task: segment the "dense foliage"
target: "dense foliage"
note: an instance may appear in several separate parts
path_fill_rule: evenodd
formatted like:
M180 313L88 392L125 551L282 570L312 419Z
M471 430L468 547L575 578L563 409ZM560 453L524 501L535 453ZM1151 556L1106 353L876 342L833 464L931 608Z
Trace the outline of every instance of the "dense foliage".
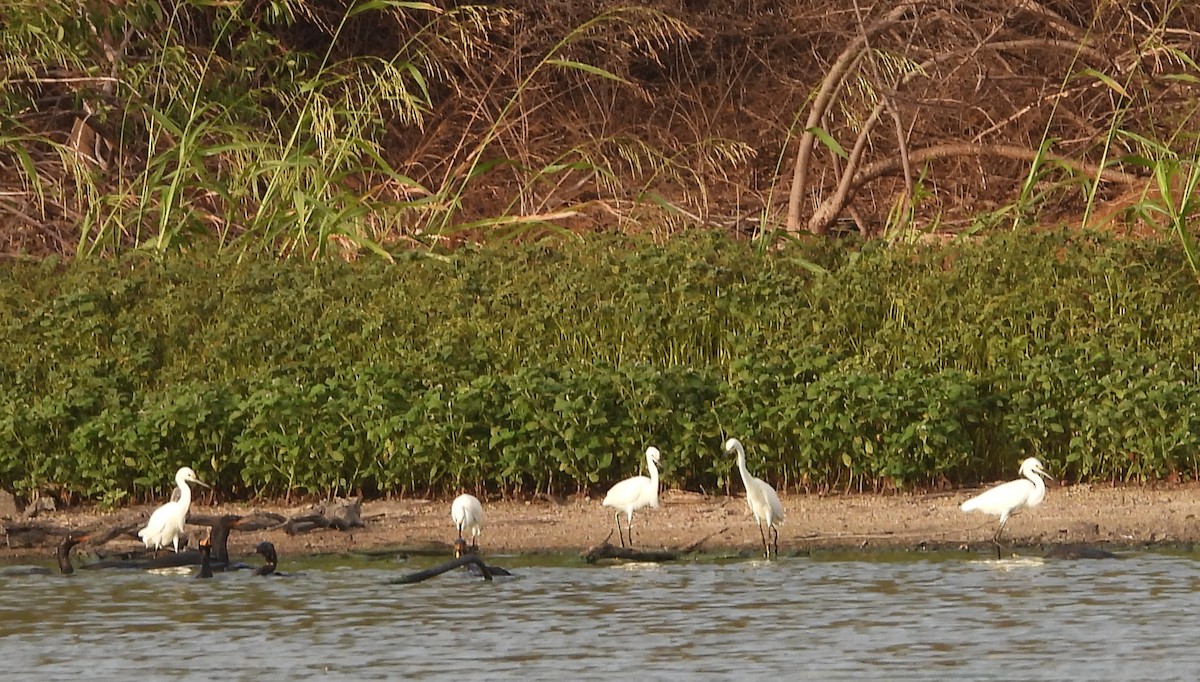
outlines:
M792 488L879 488L966 483L1011 476L1024 453L1044 457L1054 473L1075 480L1139 480L1200 475L1198 287L1177 247L1153 242L1116 242L1090 236L1021 234L934 247L833 246L823 241L799 242L771 251L706 233L659 246L628 238L403 254L395 264L258 260L199 253L8 264L0 272L0 482L24 495L37 491L108 502L162 492L177 466L190 464L225 495L442 493L465 489L512 492L600 487L638 470L646 445L661 447L665 482L693 489L724 489L734 464L719 448L733 434L748 445L752 469L775 484Z
M483 3L415 0L173 0L6 0L0 3L0 256L94 256L135 248L165 250L215 244L224 249L310 256L379 253L401 244L487 241L565 230L672 233L699 224L766 233L780 225L824 234L845 218L864 234L896 239L928 232L990 231L1060 219L1096 226L1131 215L1148 229L1174 234L1200 270L1191 227L1200 208L1200 95L1200 4L1181 1L1095 0L860 3L852 11L840 0L755 3L595 0L501 0Z

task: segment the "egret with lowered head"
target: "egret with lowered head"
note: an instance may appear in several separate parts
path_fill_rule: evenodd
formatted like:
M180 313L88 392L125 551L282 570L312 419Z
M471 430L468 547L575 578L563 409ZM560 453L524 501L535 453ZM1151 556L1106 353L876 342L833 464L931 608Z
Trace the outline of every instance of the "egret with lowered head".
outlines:
M731 437L725 444L726 453L737 452L737 465L746 490L747 502L759 529L763 544L764 557L769 559L773 548L774 554L778 557L778 526L784 521L784 511L778 495L772 486L751 474L747 468L745 451L740 441ZM768 533L771 533L772 541L768 542Z
M1037 458L1029 457L1022 462L1019 472L1023 478L1007 482L994 487L962 503L961 510L967 512L978 510L990 515L999 516L1000 523L993 537L999 559L1001 549L1000 538L1004 527L1011 515L1023 509L1035 507L1042 502L1046 493L1045 484L1041 477L1053 480L1044 470L1041 462Z
M183 532L191 500L190 482L209 487L198 479L194 471L188 467L182 467L176 472L175 481L179 491L178 499L161 505L154 511L145 527L137 533L147 548L159 549L170 543L175 551L178 552L178 538Z
M625 547L625 537L621 533L619 519L622 512L627 516L626 530L629 536L629 546L633 547L632 538L631 523L633 512L648 506L654 508L658 508L658 471L656 466L660 459L660 451L652 446L645 451L650 476L636 476L620 481L611 488L602 502L603 506L615 508L614 516L622 547Z
M462 540L465 531L472 536L472 546L478 549L478 540L484 515L481 503L477 498L469 494L461 494L452 502L451 517L458 531L458 538Z

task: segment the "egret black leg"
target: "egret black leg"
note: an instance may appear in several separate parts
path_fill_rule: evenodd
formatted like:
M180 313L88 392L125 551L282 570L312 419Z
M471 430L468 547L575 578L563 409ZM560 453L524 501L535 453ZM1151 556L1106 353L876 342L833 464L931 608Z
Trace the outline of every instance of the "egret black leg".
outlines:
M622 548L626 547L625 546L625 542L624 535L622 531L619 519L620 519L620 512L618 511L614 516L615 523L618 531L619 539Z
M993 541L996 547L997 559L998 560L1002 559L1002 554L1001 554L1003 546L1000 540L1003 531L1008 519L1004 518L1001 522L993 538Z
M778 558L778 529L771 525L772 540L773 544L773 549L775 557Z
M634 547L632 537L632 521L631 517L627 519L627 528L629 544L629 548L631 549Z
M761 535L764 551L764 557L768 559L770 558L769 544L766 533L764 531L762 524L758 524L760 532L760 537Z

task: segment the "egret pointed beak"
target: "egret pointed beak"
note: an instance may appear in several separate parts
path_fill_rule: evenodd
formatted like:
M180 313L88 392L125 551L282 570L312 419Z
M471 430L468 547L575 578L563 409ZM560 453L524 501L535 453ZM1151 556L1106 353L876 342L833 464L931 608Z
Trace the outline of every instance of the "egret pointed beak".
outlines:
M195 479L191 479L191 482L195 483L201 486L211 489L210 485L198 479L193 478Z
M1053 482L1057 482L1055 478L1044 471L1040 469L1037 469L1036 472L1037 473L1046 479Z

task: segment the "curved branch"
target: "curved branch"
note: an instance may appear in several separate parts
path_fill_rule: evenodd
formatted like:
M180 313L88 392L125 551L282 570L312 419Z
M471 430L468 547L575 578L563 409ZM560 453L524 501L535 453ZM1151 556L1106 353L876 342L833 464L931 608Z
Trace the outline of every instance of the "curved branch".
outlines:
M1043 19L1049 27L1072 38L1076 38L1081 34L1081 29L1067 20L1060 14L1034 0L1020 0L1013 4L1015 8L1024 10Z
M885 31L900 21L918 2L905 2L896 7L883 18L864 31L847 45L826 75L814 100L803 132L800 138L789 197L787 228L790 232L799 232L800 218L800 203L807 176L809 163L816 137L811 131L824 116L851 67L862 55L867 39Z
M868 118L861 127L854 146L833 196L821 204L809 219L808 230L815 234L825 234L840 214L850 196L852 187L856 187L858 166L874 128L891 97L880 97ZM896 90L940 63L961 57L965 57L984 51L998 51L1041 47L1069 51L1075 54L1089 56L1100 61L1108 61L1107 57L1099 51L1076 43L1054 39L1022 39L980 44L966 50L959 50L933 56L923 62L903 76L897 85ZM793 186L793 194L801 194L803 189ZM791 230L791 214L789 210L789 230Z
M447 572L456 568L472 564L478 567L484 580L493 581L492 573L480 557L474 554L466 554L434 567L408 574L390 581L391 584L411 584L424 581Z
M1058 163L1089 175L1118 184L1130 185L1142 181L1138 176L1110 168L1102 169L1093 164L1052 153L1010 145L984 145L968 143L955 143L928 147L910 152L909 161L914 164L940 159L961 156L981 157L990 156L1033 162L1039 159ZM890 158L866 165L848 184L844 196L840 193L822 204L814 214L814 218L832 216L834 220L844 204L862 186L883 176L900 172L903 168L901 159Z
M1118 184L1134 184L1142 181L1139 176L1110 168L1102 169L1094 164L1053 153L1011 145L984 145L965 143L954 143L928 147L912 152L910 158L915 163L958 156L993 156L1031 162L1040 159L1053 161L1081 172ZM899 161L895 159L886 159L865 166L855 178L852 184L853 189L857 189L868 182L899 170Z

